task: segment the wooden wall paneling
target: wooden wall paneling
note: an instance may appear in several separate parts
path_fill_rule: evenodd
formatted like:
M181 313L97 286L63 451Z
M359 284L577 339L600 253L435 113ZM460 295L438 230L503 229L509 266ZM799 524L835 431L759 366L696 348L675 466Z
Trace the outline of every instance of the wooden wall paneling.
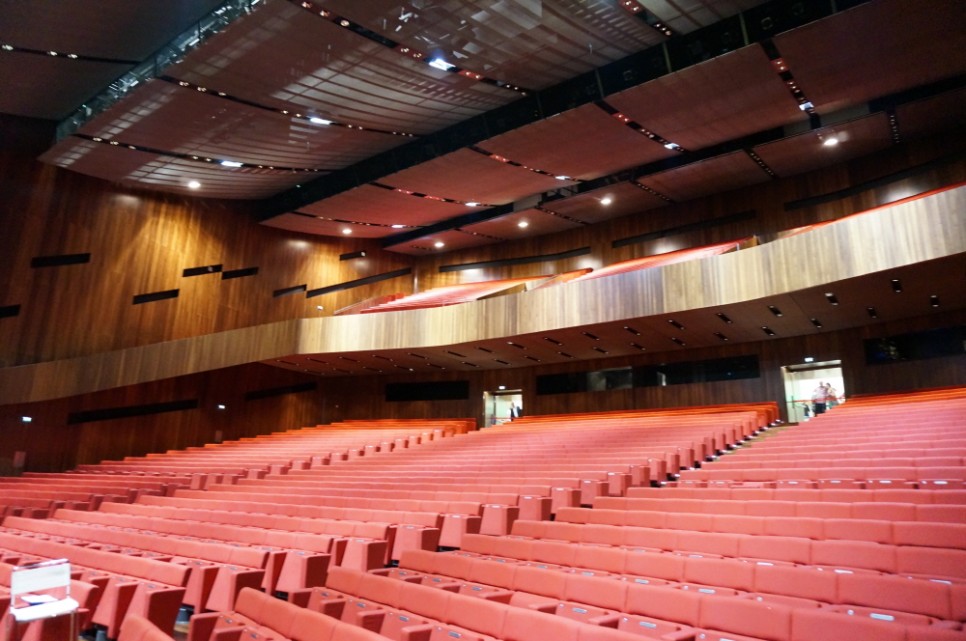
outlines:
M435 347L535 333L590 324L656 316L765 299L938 258L966 253L966 220L958 215L966 198L966 188L958 188L801 234L704 261L692 261L589 281L453 306L388 313L308 319L270 324L147 345L75 359L0 370L0 402L30 399L50 398L289 355ZM180 299L137 306L158 308L153 317L146 311L143 324L149 334L159 319L170 320Z
M55 471L69 469L79 464L194 446L214 441L218 431L228 440L321 423L324 415L324 392L320 382L316 390L251 399L245 399L246 392L277 388L297 383L316 382L315 378L261 364L254 364L124 387L47 402L0 406L0 429L5 436L0 441L0 475L11 473L10 463L16 451L27 451L27 469L31 471ZM197 398L198 408L135 417L69 423L70 416L75 413L170 402ZM28 425L21 422L21 416L30 416L34 419ZM218 409L219 403L227 407L223 410Z

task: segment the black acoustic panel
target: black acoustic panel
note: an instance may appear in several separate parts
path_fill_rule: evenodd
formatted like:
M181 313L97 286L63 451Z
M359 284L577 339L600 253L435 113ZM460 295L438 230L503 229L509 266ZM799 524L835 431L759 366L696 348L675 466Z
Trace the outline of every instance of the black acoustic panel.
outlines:
M31 268L57 267L80 264L90 263L91 253L80 253L76 254L56 255L35 257L31 259Z
M170 412L197 409L199 405L199 399L186 399L174 401L139 405L97 409L72 413L68 415L67 423L72 424L137 417Z
M449 265L443 265L438 268L440 273L452 272L483 268L502 267L566 259L586 255L590 253L590 247L584 247L552 254L537 255L490 261Z
M674 70L679 70L724 54L744 46L745 42L740 16L734 16L672 40L667 43L668 54L671 61L671 65Z
M683 233L700 230L709 229L720 226L753 220L757 217L757 213L754 209L679 226L673 227L615 240L611 243L613 248L617 248L667 237Z
M609 64L599 69L599 77L605 96L636 86L669 73L664 44L637 53Z
M222 280L226 280L257 275L259 270L257 266L253 267L250 267L224 271L221 276Z
M286 296L306 291L308 285L304 284L278 289L273 291L273 297L277 298Z
M603 98L600 88L596 71L591 71L539 92L538 96L543 117L547 117L573 109L577 107Z
M392 272L388 272L325 287L309 290L306 294L306 298L310 298L334 292L347 290L364 285L376 283L394 278L411 274L412 268L404 268Z
M317 383L313 381L291 385L250 391L245 393L243 398L247 401L255 400L313 391L317 389Z
M433 135L433 139L440 153L447 153L470 146L490 137L490 133L487 121L482 114L445 129Z
M19 315L21 310L21 304L15 304L17 305L0 306L0 318L6 318L15 317Z
M387 402L426 401L455 400L467 400L469 396L469 381L433 381L431 382L396 383L387 384L385 388L385 398Z
M179 295L179 289L172 289L163 291L134 295L132 302L135 305L177 298Z
M222 272L223 265L219 264L211 265L188 268L183 269L183 277L190 277Z
M803 25L831 14L833 10L831 0L775 0L752 8L744 12L743 17L750 42L756 42ZM843 4L837 1L837 5Z

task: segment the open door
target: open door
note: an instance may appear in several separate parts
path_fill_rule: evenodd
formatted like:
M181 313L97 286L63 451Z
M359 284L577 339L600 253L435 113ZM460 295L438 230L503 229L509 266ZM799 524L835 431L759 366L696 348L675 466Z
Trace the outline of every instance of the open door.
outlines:
M505 423L523 415L522 398L522 390L515 390L500 389L492 391L484 391L483 396L483 404L484 410L483 427L488 427Z
M815 417L815 409L812 399L814 390L822 383L831 385L835 397L827 405L827 409L832 409L838 404L844 401L846 393L840 359L821 362L808 362L782 367L786 402L787 422L792 423L801 423Z

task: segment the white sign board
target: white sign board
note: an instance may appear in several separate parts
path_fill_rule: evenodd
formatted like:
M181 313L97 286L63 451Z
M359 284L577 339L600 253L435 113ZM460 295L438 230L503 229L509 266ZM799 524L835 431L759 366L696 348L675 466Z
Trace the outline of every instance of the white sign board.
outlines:
M66 558L16 567L11 573L10 586L10 611L16 621L23 622L75 612L79 604L70 597L70 565Z

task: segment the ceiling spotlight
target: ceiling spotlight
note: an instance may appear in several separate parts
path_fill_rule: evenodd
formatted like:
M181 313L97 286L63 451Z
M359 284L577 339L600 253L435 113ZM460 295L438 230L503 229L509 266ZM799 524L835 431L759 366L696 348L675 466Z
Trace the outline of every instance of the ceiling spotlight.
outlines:
M601 205L606 206L610 205L613 201L612 197L608 196L606 196L600 199L600 201Z
M877 319L878 317L876 308L872 306L868 307L867 308L867 312L870 317L874 319Z
M331 125L333 121L317 117L312 117L308 120L313 124L326 125Z
M799 106L800 110L804 111L808 111L809 110L814 109L814 104L809 101L805 101L799 104Z
M816 318L811 318L810 321L817 329L821 329L823 326L820 320Z
M665 144L664 145L665 148L671 150L679 150L681 146L677 144L672 142L669 142Z
M829 303L834 306L838 306L839 302L836 296L830 292L825 293L825 297Z
M24 423L31 423L33 419L32 418L31 416L22 416L21 418L21 422Z
M572 178L568 176L564 175L557 175L556 174L555 179L563 181L572 180Z
M810 363L814 362L814 357L808 356L804 358L804 362L806 363Z
M187 183L187 187L190 189L198 189L201 187L201 183L196 180L192 180Z
M518 222L517 225L520 228L526 228L530 225L527 221L523 220Z
M672 319L668 319L668 323L674 327L680 330L684 330L685 328L682 324Z
M465 205L468 207L475 207L479 206L480 203L479 202L471 201L470 202L466 202Z
M429 65L440 70L449 71L455 68L455 65L448 62L441 58L434 58L428 62Z
M783 314L780 309L773 305L769 305L768 308L770 312L777 317L781 317L784 315Z
M399 224L393 224L392 223L391 228L396 229L401 229L406 227L405 225Z
M342 230L342 234L346 235L350 235L353 233L351 228L343 228Z
M437 241L434 243L434 247L437 248L441 248L445 246L445 243L442 241Z
M224 404L219 404L215 407L219 410L224 410L226 409L226 405Z
M938 295L931 295L929 300L930 302L930 306L934 308L936 308L940 307L940 303Z
M727 336L720 332L714 332L714 336L715 336L722 341L728 341L729 339Z
M727 324L731 324L734 322L728 316L723 313L717 313L716 316L721 320Z
M769 336L775 336L776 334L772 329L767 326L762 326L761 328L764 333Z
M839 139L833 135L826 138L822 141L823 146L828 147L833 147L839 143Z
M239 168L243 166L243 163L235 161L225 160L221 160L220 164L225 167L235 168Z
M898 279L891 279L891 287L895 293L902 293L902 288L901 281Z

